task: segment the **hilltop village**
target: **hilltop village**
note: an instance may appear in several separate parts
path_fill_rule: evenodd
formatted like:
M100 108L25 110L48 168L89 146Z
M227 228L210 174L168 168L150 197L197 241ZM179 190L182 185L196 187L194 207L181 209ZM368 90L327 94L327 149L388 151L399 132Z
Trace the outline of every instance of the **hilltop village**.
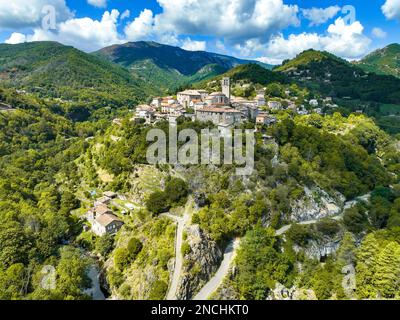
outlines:
M312 113L324 114L322 106L332 108L337 108L338 106L332 103L332 98L327 97L320 101L313 99L306 101L308 106L296 104L297 97L291 97L291 99L282 100L269 98L266 94L266 88L257 90L255 98L249 99L233 96L231 92L231 79L226 77L221 80L222 92L209 92L205 89L189 89L184 91L178 92L176 96L157 97L152 99L151 103L137 106L135 116L130 120L135 121L143 121L150 125L166 119L171 125L176 124L178 118L183 117L191 119L192 121L211 122L222 132L226 132L237 125L247 121L254 122L258 125L270 125L277 122L276 113L283 110L291 110L294 114L305 115ZM291 95L291 91L286 91L287 96ZM118 118L114 121L118 122Z

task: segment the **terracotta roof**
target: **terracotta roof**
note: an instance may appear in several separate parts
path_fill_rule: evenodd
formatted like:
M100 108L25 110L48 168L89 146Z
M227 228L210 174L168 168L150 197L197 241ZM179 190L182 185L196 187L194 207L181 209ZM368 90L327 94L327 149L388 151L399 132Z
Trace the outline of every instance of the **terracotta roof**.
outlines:
M225 108L209 107L205 107L201 109L196 110L199 112L205 112L222 113L240 113L240 111L233 109L229 108Z
M186 91L179 92L178 95L193 95L200 96L201 94L196 90L184 90Z
M226 95L221 92L214 92L209 95L211 96L224 96Z
M118 217L113 214L107 214L109 213L105 214L104 214L96 218L96 221L100 224L105 227L112 223L113 222L122 222L122 220L118 218Z
M102 215L108 213L112 213L112 211L105 205L100 205L96 207L95 210L98 215Z

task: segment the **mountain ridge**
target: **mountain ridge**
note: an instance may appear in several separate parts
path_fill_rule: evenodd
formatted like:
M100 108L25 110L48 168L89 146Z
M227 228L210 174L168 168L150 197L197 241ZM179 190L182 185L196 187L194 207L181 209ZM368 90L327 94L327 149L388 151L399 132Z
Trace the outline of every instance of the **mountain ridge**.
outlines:
M266 68L272 68L272 66L256 61L246 60L220 54L203 51L188 51L181 48L162 44L154 42L139 41L137 42L130 42L120 45L115 45L107 47L93 53L92 54L118 64L130 70L132 76L136 79L142 79L147 80L151 79L151 83L165 91L172 90L182 86L210 78L228 71L238 65L251 63L255 63Z
M365 72L372 72L383 75L391 75L400 78L400 44L396 43L393 43L383 48L379 49L372 52L365 57L361 60L355 63L358 67L362 68Z

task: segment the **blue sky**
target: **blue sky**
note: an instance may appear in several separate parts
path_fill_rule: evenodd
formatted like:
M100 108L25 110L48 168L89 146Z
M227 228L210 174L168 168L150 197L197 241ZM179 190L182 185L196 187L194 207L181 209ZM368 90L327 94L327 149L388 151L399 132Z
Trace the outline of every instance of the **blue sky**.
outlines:
M181 47L188 50L205 50L272 63L279 63L284 59L291 58L306 49L326 50L349 60L358 59L373 50L394 42L400 42L400 0L335 0L156 0L29 0L0 0L0 41L12 44L28 41L51 40L74 46L88 52L94 51L106 46L130 41L151 40Z

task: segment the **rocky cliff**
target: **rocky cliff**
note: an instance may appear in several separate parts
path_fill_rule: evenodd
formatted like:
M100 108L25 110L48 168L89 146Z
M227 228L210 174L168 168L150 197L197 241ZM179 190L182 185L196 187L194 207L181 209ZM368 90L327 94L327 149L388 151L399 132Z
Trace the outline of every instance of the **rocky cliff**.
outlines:
M345 199L342 195L338 194L334 196L329 195L328 193L321 189L316 187L312 189L305 187L304 190L304 196L297 200L292 203L291 208L290 220L297 223L306 221L317 220L337 215L341 212Z
M202 286L206 283L217 270L222 259L223 253L214 241L212 241L210 237L203 232L198 225L193 225L186 228L187 237L186 241L190 247L190 252L185 254L185 263L183 267L183 275L180 283L178 287L177 298L180 300L187 300L192 298L196 292L200 290Z

